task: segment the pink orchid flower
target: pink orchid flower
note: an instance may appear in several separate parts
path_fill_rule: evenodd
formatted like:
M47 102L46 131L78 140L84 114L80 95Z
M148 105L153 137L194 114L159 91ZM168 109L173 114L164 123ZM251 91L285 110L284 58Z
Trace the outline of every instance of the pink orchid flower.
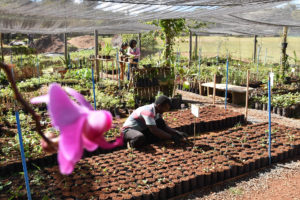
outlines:
M111 149L123 145L123 136L117 138L113 144L106 141L103 134L111 128L112 124L112 117L110 112L103 110L99 111L93 110L92 106L85 99L80 93L71 88L65 88L65 92L60 85L54 83L50 85L49 92L47 95L36 97L30 100L32 104L40 103L47 103L47 107L54 127L60 131L60 136L58 148L58 160L60 172L63 174L70 174L74 171L74 166L82 157L84 148L89 151L94 151L99 147L105 149ZM70 98L67 93L76 99L78 103L77 103Z

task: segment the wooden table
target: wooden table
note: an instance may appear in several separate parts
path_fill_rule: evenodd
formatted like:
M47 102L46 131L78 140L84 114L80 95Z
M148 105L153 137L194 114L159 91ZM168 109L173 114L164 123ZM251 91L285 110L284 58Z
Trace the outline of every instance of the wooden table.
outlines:
M232 103L235 104L245 104L246 94L247 87L245 87L233 85L228 84L228 89L227 91L232 94ZM209 89L210 88L214 88L214 84L213 82L209 82L207 83L203 83L202 82L201 87L207 87L208 91ZM226 84L216 84L216 90L225 91L226 89ZM249 87L249 92L250 94L253 90L253 88Z

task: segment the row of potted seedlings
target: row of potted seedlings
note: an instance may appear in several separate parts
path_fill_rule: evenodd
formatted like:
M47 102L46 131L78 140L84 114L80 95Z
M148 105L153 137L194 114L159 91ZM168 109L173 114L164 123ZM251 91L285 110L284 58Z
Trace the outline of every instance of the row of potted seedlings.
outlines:
M226 128L231 127L238 123L242 123L244 120L244 115L229 110L225 111L226 110L213 106L208 106L200 109L200 117L195 120L195 117L191 113L190 109L181 110L173 111L166 113L165 112L163 116L166 122L169 126L178 130L183 131L191 135L195 134L194 133L194 125L196 125L196 132L201 133L209 131L213 131ZM28 161L28 168L34 168L31 163L36 164L40 166L46 166L53 161L53 157L46 156L46 157L37 158L33 158ZM10 174L10 169L13 168L17 170L21 170L22 168L20 160L10 162L5 165L1 166L1 174ZM106 136L108 140L113 140L120 131L123 124L118 120L114 122L114 126L112 130ZM181 97L177 96L175 101L177 106L181 105L177 102L181 102ZM45 119L49 118L48 114L44 113L41 118L45 121ZM97 153L106 153L109 151L105 151L100 149ZM49 124L44 124L44 126L52 126ZM12 126L16 128L16 123ZM92 154L86 154L89 155L94 155Z
M289 93L287 94L281 94L273 95L271 101L271 112L272 112L281 116L290 117L299 117L300 113L300 93ZM252 104L250 104L253 109L263 110L268 111L268 97L266 96L254 96L250 99L251 103Z
M200 108L199 113L200 118L195 118L192 114L190 109L182 110L166 113L164 115L165 120L171 128L174 128L192 135L194 132L194 126L196 126L196 132L199 133L227 128L229 127L233 127L235 124L244 122L244 115L238 113L231 110L225 110L221 108L214 106L209 106Z
M91 199L92 197L98 199L164 199L171 198L190 191L194 189L213 184L269 165L268 158L268 136L267 132L268 128L268 123L261 123L242 127L238 127L220 132L216 132L190 139L190 143L177 145L169 141L162 143L154 144L144 147L138 151L123 149L115 152L83 159L77 166L75 170L71 176L63 176L59 174L57 167L48 168L44 170L45 176L45 186L50 198L70 198ZM272 123L272 145L271 150L272 158L272 162L278 162L295 156L300 154L300 130ZM42 188L39 186L33 186L33 187Z

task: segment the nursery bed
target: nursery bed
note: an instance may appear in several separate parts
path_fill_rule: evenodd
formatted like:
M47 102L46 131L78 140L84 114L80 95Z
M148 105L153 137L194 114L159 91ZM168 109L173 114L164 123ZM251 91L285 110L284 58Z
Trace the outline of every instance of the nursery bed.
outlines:
M182 95L183 97L183 101L190 101L197 102L201 103L205 105L212 105L212 101L213 101L211 97L203 96L189 92L178 90L175 92L178 93ZM285 125L291 127L300 128L300 119L288 118L275 114L272 113L271 118L272 116L272 122L274 122ZM248 111L248 119L253 118L251 119L255 119L255 121L266 122L268 121L268 112L266 111L258 110L249 108ZM245 107L231 104L227 104L227 108L232 110L236 112L243 113L245 112ZM216 106L222 108L224 108L224 97L216 97Z
M209 131L213 131L230 127L232 127L237 123L241 123L245 120L243 115L229 110L225 111L226 110L213 106L208 106L200 109L200 118L197 118L196 122L194 117L191 113L190 109L169 112L164 114L166 122L170 127L183 131L192 135L194 132L194 125L196 124L196 132L201 133ZM20 152L16 151L11 153L9 158L8 158L0 164L0 175L8 175L15 171L22 171L22 164L21 166ZM31 158L27 159L28 168L30 169L34 168L34 165L47 166L56 164L56 154L47 155L42 152L41 155L36 155ZM124 122L125 119L121 119L119 120L115 120L113 123L114 128L111 130L111 134L107 134L106 137L109 142L115 139L115 137L119 135L119 131ZM100 149L98 151L91 153L86 152L86 156L96 155L100 153L106 153L109 151L104 151ZM14 138L6 138L6 140L14 140Z
M164 199L176 196L194 189L212 184L264 167L268 165L267 135L268 123L261 123L243 127L239 127L196 137L193 144L175 145L171 142L151 145L139 150L129 150L125 149L102 155L86 158L80 161L72 175L68 176L63 176L59 174L57 167L48 168L42 171L45 177L43 181L38 187L32 183L33 189L39 189L40 194L36 198L40 195L45 195L61 199L71 198L88 199L96 198L105 199ZM300 153L300 130L276 124L272 124L272 162L278 162L286 159L291 158ZM23 184L21 179L18 184Z

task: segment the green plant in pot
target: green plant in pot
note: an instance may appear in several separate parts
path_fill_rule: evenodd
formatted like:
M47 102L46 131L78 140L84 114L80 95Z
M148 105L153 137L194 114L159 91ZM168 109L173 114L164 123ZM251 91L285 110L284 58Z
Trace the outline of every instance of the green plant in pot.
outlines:
M104 48L103 49L103 58L106 59L110 59L111 58L110 54L113 49L113 48L110 44L106 44Z
M223 74L223 70L221 66L213 66L212 73L215 74L216 74L216 83L221 83L222 82Z

